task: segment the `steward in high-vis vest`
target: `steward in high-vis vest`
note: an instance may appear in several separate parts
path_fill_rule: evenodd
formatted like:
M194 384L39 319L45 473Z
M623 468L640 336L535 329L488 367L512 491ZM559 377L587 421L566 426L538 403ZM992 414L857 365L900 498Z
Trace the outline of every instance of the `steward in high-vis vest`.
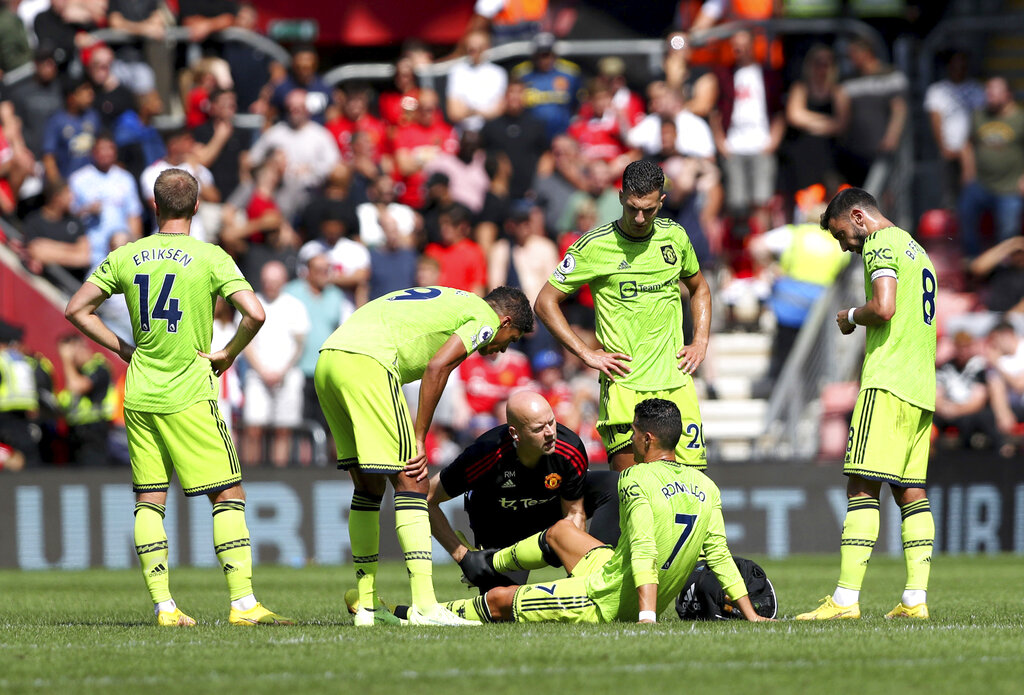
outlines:
M22 328L0 321L0 442L23 455L25 464L31 466L40 464L37 440L33 435L31 419L38 408L38 399L33 365L19 348L23 333Z
M59 341L58 348L65 376L65 387L57 396L69 429L72 466L104 466L109 464L108 443L109 433L115 405L115 389L110 366L105 357L98 353L93 353L83 339L76 335L69 335Z

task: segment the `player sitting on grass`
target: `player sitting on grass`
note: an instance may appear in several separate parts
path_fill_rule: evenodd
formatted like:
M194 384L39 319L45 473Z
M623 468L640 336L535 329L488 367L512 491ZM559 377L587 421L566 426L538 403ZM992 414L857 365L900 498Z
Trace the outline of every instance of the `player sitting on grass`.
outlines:
M160 626L194 626L196 621L177 608L169 589L168 541L163 522L171 471L176 472L186 497L207 495L213 504L213 541L232 599L228 622L237 625L293 624L263 607L253 596L250 537L245 520L245 500L238 458L218 408L217 377L228 369L266 320L263 307L231 258L220 247L189 237L191 221L198 207L198 183L190 174L177 168L162 172L153 186L159 232L111 252L67 304L66 316L83 334L128 362L124 410L136 503L133 538ZM243 315L235 334L224 349L210 354L214 301L218 295L230 301ZM95 313L112 294L123 294L130 313L135 348L119 338Z
M706 475L675 460L674 451L681 434L681 416L675 403L661 399L647 399L636 405L632 431L632 445L636 464L621 473L618 484L621 536L614 550L563 519L543 533L518 543L515 551L521 558L538 559L546 553L556 553L570 577L546 583L494 588L479 598L454 601L447 604L455 613L480 622L513 621L523 622L546 621L588 623L619 621L655 622L658 615L674 601L690 575L701 552L738 610L750 621L766 620L755 612L726 542L719 489Z

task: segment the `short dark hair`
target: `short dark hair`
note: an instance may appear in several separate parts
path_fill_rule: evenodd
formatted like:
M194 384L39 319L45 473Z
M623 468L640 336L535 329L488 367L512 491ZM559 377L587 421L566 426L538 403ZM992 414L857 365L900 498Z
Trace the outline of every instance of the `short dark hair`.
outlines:
M641 431L650 433L655 437L662 448L669 449L674 449L682 434L682 428L681 415L678 407L671 401L655 398L651 398L640 402L635 407L634 418L637 426Z
M447 218L448 222L454 226L467 225L471 224L473 215L471 211L466 206L459 203L455 203L444 209L440 214L439 218L443 217Z
M662 192L665 180L664 173L660 166L652 161L643 159L632 162L626 166L622 178L622 191L628 195L645 195L655 191Z
M533 311L529 301L523 292L517 288L505 286L501 286L494 289L483 298L499 315L505 315L511 317L511 325L525 334L531 332L534 327Z
M44 202L50 202L58 195L68 187L67 181L61 177L58 176L56 180L45 179L43 186Z
M819 222L822 230L829 231L829 225L831 221L841 217L846 214L854 207L868 208L874 210L878 210L878 204L875 198L865 190L858 188L848 188L841 191L834 196L821 216Z
M171 168L160 173L154 185L154 200L157 208L158 216L161 220L180 219L190 219L194 214L198 198L199 185L196 179L188 172L182 169Z
M1009 332L1016 333L1016 330L1013 324L1009 322L1006 318L1002 318L989 330L989 335L1002 332Z

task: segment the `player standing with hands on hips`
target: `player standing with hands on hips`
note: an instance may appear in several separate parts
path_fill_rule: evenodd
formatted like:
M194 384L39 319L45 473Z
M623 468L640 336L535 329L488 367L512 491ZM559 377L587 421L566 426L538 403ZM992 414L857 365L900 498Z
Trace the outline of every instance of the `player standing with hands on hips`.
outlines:
M844 336L854 333L859 325L866 328L866 349L859 396L852 418L844 468L847 479L848 508L842 532L840 575L837 588L817 609L797 616L801 620L860 618L859 591L879 530L879 499L881 483L888 483L902 514L901 532L908 579L900 602L885 618L929 618L926 596L935 531L925 487L935 395L936 328L935 324L937 283L935 269L925 251L907 232L897 227L879 211L876 200L863 189L849 188L836 195L820 218L821 228L828 230L844 249L863 256L867 304L838 312L837 323Z
M663 398L678 405L684 429L675 450L678 462L703 470L707 464L700 410L691 376L706 356L711 318L711 294L685 230L673 220L656 217L664 202L664 173L656 163L644 160L631 162L624 170L619 198L624 212L620 219L589 231L572 244L535 301L536 314L558 341L600 375L601 392L598 428L612 468L620 472L634 463L631 436L634 407L647 398ZM571 328L559 304L587 283L594 294L597 338L602 348L592 350ZM689 292L694 327L692 344L683 345L681 282Z
M293 622L269 611L254 599L251 581L252 565L250 537L245 520L245 501L238 458L217 405L219 375L226 371L263 325L266 314L251 287L223 248L189 237L192 219L198 208L198 183L187 171L170 168L159 175L154 185L158 232L111 252L70 300L65 313L69 321L94 342L118 354L129 365L126 379L124 411L135 495L134 541L160 626L194 626L197 622L177 607L169 591L168 541L163 522L171 471L175 471L186 497L207 495L212 502L214 548L229 586L231 602L229 622L235 625L279 625ZM124 294L131 318L135 348L122 341L95 313L112 294ZM242 317L234 336L223 349L211 353L214 301L218 295L234 304Z

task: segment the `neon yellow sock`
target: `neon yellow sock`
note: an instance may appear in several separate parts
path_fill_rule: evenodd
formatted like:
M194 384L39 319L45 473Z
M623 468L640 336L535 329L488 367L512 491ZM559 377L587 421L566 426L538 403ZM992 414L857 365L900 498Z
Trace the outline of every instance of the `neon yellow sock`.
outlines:
M375 592L375 580L378 568L380 527L379 514L382 498L354 490L348 524L351 550L355 569L360 606L371 608L376 607Z
M213 532L215 551L227 581L231 601L246 597L253 593L251 578L252 574L252 563L250 538L245 519L245 500L226 500L213 504Z
M520 570L533 570L549 566L540 544L541 539L546 530L535 534L495 553L492 559L494 569L499 572L504 572Z
M168 542L163 523L166 506L152 503L139 501L135 506L134 539L136 551L139 557L143 576L154 604L171 600L169 584Z
M403 551L406 565L409 575L413 603L421 612L431 609L437 603L432 582L432 563L430 526L427 508L426 494L403 491L395 493L395 520L398 539Z
M859 591L879 532L879 500L871 497L859 496L848 499L848 509L843 528L841 546L841 565L838 586L845 589Z
M928 498L905 504L901 509L902 520L901 529L907 576L905 589L926 591L928 586L935 533L934 521Z
M446 608L460 617L469 620L473 620L487 623L494 622L486 605L484 596L481 595L471 599L460 599L443 603Z

